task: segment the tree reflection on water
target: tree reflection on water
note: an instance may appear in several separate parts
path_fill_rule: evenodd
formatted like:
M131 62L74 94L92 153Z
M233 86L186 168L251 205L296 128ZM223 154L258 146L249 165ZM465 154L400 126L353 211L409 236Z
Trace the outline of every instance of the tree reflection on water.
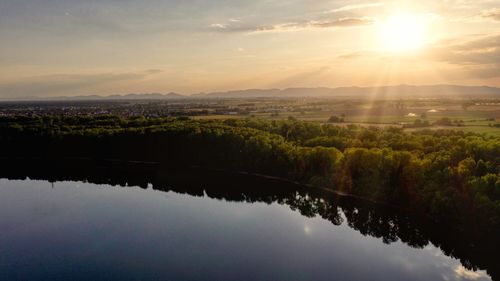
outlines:
M400 241L414 248L423 248L431 243L442 250L448 256L459 259L465 269L486 270L494 281L500 278L499 262L495 252L499 248L498 231L475 229L469 229L465 226L451 226L444 223L437 223L428 218L386 206L353 198L339 196L326 190L315 189L277 180L248 175L198 169L179 169L160 167L152 164L110 163L77 162L39 163L31 161L18 160L2 164L0 177L11 179L35 179L53 182L64 181L78 181L124 187L135 186L163 191L169 191L196 196L207 196L211 198L228 201L254 203L252 202L276 203L285 205L307 217L320 217L336 225L346 224L362 234L378 238L387 244Z

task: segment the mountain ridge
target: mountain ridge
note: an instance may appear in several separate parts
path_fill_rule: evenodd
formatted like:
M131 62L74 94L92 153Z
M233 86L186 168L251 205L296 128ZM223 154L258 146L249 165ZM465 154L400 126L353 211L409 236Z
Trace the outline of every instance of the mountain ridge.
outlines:
M47 97L33 97L9 98L8 100L30 101L59 100L151 100L171 100L194 99L227 98L280 98L321 97L325 98L330 97L353 97L360 98L364 97L385 98L405 98L409 97L418 98L457 97L496 98L500 97L500 88L489 86L473 86L441 84L433 85L408 85L401 85L370 87L364 87L354 86L329 88L331 87L299 87L279 89L275 88L265 89L250 89L223 91L187 95L171 92L166 94L158 93L133 93L122 95L118 94L106 95L89 95L69 96Z

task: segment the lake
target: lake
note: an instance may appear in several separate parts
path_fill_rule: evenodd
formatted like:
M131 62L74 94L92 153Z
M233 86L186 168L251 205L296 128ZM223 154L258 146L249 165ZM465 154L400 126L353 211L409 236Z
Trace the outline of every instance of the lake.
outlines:
M447 232L447 227L388 207L337 196L323 191L313 191L292 184L249 176L194 170L172 171L141 169L75 168L70 170L67 166L56 169L41 168L28 170L4 169L0 176L0 280L476 280L491 280L498 270L493 256L496 252L482 245L468 236Z

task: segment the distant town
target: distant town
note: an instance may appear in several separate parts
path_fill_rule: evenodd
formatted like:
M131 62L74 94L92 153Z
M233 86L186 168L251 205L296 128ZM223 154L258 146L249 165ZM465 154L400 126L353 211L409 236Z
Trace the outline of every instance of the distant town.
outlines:
M435 129L451 127L458 127L462 130L471 132L492 134L496 136L500 136L500 98L451 97L435 98L422 97L399 99L400 98L344 97L255 97L201 98L137 99L62 100L56 101L8 101L0 102L0 116L96 116L113 115L125 118L136 117L154 118L185 117L200 119L258 118L274 120L289 118L300 120L347 125L376 126L380 127L391 126L402 127L409 131L426 128Z

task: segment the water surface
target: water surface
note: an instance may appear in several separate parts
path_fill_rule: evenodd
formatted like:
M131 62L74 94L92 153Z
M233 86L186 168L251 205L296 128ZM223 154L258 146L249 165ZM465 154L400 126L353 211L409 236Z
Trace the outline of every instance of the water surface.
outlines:
M460 260L446 254L426 237L425 231L406 223L406 216L385 212L351 202L320 198L308 193L275 188L277 184L260 180L251 191L252 181L224 183L219 187L213 177L205 188L202 181L207 176L190 173L186 178L197 178L196 182L187 184L175 180L158 191L155 183L142 183L142 188L129 183L99 184L73 180L58 180L0 179L0 280L492 280L487 272L469 264L464 266Z

